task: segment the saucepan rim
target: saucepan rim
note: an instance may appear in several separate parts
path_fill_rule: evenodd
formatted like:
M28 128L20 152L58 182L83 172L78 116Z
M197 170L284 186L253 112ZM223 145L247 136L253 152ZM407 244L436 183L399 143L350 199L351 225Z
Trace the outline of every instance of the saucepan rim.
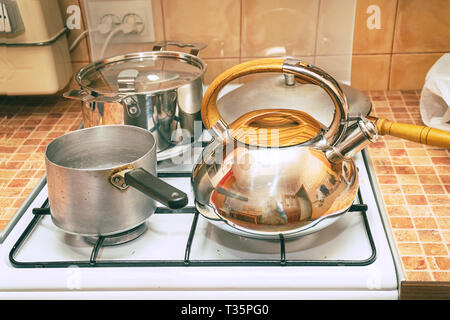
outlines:
M156 141L152 133L145 129L136 126L128 125L120 125L105 125L86 128L76 130L65 134L55 139L48 144L46 148L45 154L45 158L47 162L54 166L65 170L80 171L108 171L134 163L138 162L143 159L147 157L152 153L156 151ZM115 165L100 167L91 168L87 167L83 168L77 168L64 165L56 162L49 157L50 151L59 143L63 140L70 136L77 135L82 135L82 132L98 130L110 130L115 130L127 130L125 131L133 130L141 134L145 135L150 138L149 142L151 146L145 153L141 155L137 158L132 161L123 162L119 165Z

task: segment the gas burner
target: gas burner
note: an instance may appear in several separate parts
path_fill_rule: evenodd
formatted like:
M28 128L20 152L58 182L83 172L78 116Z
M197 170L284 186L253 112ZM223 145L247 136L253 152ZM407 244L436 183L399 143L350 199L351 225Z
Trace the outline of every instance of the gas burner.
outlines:
M94 236L83 236L84 240L89 244L93 245L97 245L100 239L100 245L105 246L111 246L126 243L135 239L142 235L147 229L147 224L145 222L133 228L126 231L111 235L98 237ZM44 215L50 215L51 211L49 207L45 207L41 208L33 208L33 213L35 216Z
M93 236L89 236L83 237L86 242L90 244L95 245L101 240L103 246L111 246L123 244L133 240L137 238L143 234L147 229L147 225L145 222L135 227L126 231L112 235L106 236L97 237Z

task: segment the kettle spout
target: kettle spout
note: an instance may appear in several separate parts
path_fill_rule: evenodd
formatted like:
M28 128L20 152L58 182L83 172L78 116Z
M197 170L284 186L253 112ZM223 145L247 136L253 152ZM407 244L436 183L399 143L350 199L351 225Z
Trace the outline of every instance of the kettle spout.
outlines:
M376 142L378 137L378 133L376 125L371 121L366 118L361 116L355 123L348 127L344 136L342 140L336 145L332 147L325 152L327 158L331 161L339 159L347 159L352 157L367 146L370 142Z

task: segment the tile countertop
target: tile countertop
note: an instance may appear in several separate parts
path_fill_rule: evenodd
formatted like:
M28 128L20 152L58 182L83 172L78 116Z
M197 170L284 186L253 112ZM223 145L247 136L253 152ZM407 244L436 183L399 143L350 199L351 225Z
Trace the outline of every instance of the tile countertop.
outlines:
M45 174L45 167L44 154L47 144L57 137L77 128L82 121L81 110L79 102L68 100L64 98L55 96L46 96L14 97L0 96L0 230L4 229Z
M374 166L385 207L405 273L407 281L437 282L450 281L450 151L408 142L392 137L380 137L379 141L368 148ZM0 97L0 231L5 227L45 173L44 153L46 145L53 139L78 127L82 120L80 103L57 97ZM372 101L373 105L372 115L400 122L422 124L419 108L419 99L420 91L366 91Z
M423 145L388 136L383 136L368 148L384 203L385 208L407 281L450 281L450 150ZM369 95L373 106L372 115L393 121L423 125L421 118L419 105L420 91L369 91Z

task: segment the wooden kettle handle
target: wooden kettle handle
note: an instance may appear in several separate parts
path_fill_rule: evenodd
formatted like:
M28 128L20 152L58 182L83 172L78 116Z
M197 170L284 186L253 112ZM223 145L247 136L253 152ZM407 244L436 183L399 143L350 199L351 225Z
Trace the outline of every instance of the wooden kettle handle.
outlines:
M206 129L209 129L221 119L217 106L217 102L218 94L225 85L235 79L252 73L275 72L282 72L283 68L284 58L267 58L263 59L258 59L237 65L227 70L214 79L206 91L202 101L201 112L201 117Z
M383 135L389 135L415 142L423 144L446 148L450 148L450 132L438 129L417 125L401 123L392 122L382 118L374 118L376 121L376 125L378 130L378 134Z

